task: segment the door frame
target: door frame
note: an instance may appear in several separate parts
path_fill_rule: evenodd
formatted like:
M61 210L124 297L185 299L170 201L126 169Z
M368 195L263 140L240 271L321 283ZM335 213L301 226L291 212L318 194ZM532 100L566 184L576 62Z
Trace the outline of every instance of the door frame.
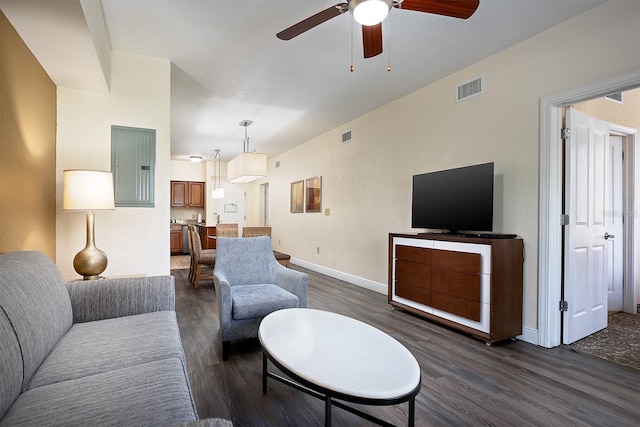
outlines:
M638 130L622 125L610 123L610 133L616 134L623 137L622 148L624 154L627 160L622 166L623 182L632 182L632 185L623 189L623 197L626 201L623 207L625 214L625 218L634 218L633 216L635 203L634 198L638 191L634 186L633 179L634 175L638 173L638 169L640 165L634 165L633 159L637 156ZM623 254L625 254L625 259L623 269L623 311L629 313L635 313L637 309L636 281L635 272L633 266L633 259L634 249L639 249L634 247L634 232L640 232L634 221L626 220L623 225L623 232L624 236L623 245Z
M538 345L549 348L561 345L561 313L558 306L561 299L561 288L563 269L561 258L563 254L561 217L562 213L562 172L563 168L562 143L560 132L562 125L562 108L569 105L613 93L640 87L640 69L607 78L542 97L540 103L539 212L538 286ZM625 237L631 242L627 256L632 258L636 231L632 221L627 221L631 233ZM630 284L636 284L635 271L631 271ZM634 152L627 163L632 164L635 158Z

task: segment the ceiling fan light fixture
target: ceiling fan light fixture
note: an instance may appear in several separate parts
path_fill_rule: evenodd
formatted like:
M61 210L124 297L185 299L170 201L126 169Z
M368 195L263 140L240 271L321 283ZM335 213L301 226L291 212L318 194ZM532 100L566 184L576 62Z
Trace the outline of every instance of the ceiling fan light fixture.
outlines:
M349 8L355 20L361 25L368 26L377 25L385 19L389 12L392 6L392 0L351 0L349 4Z

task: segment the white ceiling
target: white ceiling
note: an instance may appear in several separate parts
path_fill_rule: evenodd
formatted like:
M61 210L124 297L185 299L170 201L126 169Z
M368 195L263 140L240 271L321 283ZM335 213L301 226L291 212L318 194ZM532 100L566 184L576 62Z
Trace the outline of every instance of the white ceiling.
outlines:
M111 49L170 60L172 64L171 89L171 159L186 159L193 154L212 160L215 149L220 149L224 162L243 151L244 130L238 123L246 118L254 122L248 129L251 150L276 155L502 50L604 2L600 0L480 0L480 7L470 19L462 20L393 8L383 26L384 52L377 57L363 60L360 27L353 23L353 73L349 71L351 63L352 17L348 14L339 16L289 41L278 40L274 34L334 4L337 0L101 0L105 24L102 30ZM100 25L87 24L86 14L100 12L100 0L0 0L1 8L57 86L104 91L107 86L96 47L100 45ZM390 58L392 71L386 71Z

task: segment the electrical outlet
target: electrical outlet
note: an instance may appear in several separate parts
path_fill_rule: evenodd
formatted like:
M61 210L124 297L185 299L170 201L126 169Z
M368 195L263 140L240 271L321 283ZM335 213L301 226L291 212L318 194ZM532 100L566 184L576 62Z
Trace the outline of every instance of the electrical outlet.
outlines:
M320 249L319 245L316 249L318 255L319 253L320 255Z
M281 241L279 238L278 243L279 247L281 245Z

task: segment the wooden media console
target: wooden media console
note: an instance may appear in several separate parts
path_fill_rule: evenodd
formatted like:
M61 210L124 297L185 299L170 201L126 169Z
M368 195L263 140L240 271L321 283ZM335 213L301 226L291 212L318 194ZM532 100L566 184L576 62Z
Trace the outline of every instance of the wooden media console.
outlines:
M392 306L470 334L483 340L488 344L522 335L523 263L523 240L519 238L472 237L431 234L419 235L390 233L389 238L389 276L388 301Z

